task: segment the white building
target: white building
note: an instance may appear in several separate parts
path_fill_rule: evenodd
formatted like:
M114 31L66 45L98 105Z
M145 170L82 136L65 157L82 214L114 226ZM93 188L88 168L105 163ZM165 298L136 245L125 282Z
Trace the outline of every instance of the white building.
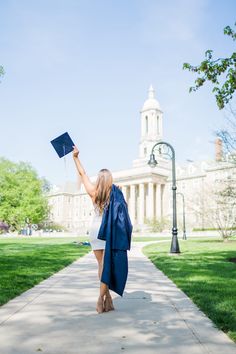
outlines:
M166 219L170 220L172 211L171 168L171 162L162 156L158 156L158 166L152 169L148 164L148 162L153 145L157 142L163 140L163 113L158 102L155 98L154 90L151 85L148 92L148 97L144 104L140 113L141 127L141 135L139 145L139 154L138 158L134 160L130 169L112 172L114 183L120 186L127 202L131 219L135 230L140 230L144 229L148 220L157 220ZM86 233L88 230L93 211L93 205L90 198L86 193L83 184L79 191L76 183L67 183L62 187L55 187L51 192L49 196L49 202L51 206L51 220L54 222L63 226L68 230L77 232L81 234ZM177 192L182 192L188 200L194 200L194 193L202 193L204 198L204 188L209 184L214 183L216 179L223 178L227 175L232 174L234 169L234 165L228 162L222 161L222 148L219 140L216 141L216 155L215 160L210 162L204 161L197 163L189 163L184 166L176 165L177 183ZM186 221L188 227L202 227L204 222L191 211L186 209ZM183 209L178 208L179 220ZM91 180L95 182L97 176L90 176ZM178 203L182 202L177 197Z

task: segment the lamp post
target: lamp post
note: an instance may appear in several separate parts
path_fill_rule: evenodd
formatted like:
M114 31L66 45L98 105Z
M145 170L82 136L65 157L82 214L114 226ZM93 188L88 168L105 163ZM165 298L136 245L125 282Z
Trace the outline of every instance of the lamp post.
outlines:
M161 141L161 142L156 143L153 147L151 152L150 159L148 163L151 168L155 167L158 163L155 158L154 150L158 147L159 153L160 154L169 156L172 162L172 179L173 211L172 235L172 239L170 253L173 254L179 254L180 252L178 240L177 218L176 205L176 181L175 160L175 152L173 147L169 143Z
M186 234L186 230L185 215L185 201L184 194L180 192L176 193L182 197L183 207L183 240L187 240Z

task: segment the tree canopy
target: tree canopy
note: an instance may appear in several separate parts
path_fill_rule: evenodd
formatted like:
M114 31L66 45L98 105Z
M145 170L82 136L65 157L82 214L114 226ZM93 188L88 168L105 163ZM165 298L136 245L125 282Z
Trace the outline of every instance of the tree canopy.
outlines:
M3 65L2 67L0 64L0 79L2 75L3 76L5 72L4 71Z
M205 53L205 58L199 65L195 66L188 63L183 63L183 68L195 73L200 74L195 81L195 86L190 87L189 92L196 91L207 82L211 82L214 86L212 91L215 95L216 101L219 108L220 109L224 108L227 103L231 100L236 89L236 52L233 52L230 57L223 58L213 59L213 50L207 50ZM230 37L235 41L236 39L236 32L229 26L224 27L224 34ZM224 78L220 75L224 74Z
M47 198L44 191L48 189L48 183L46 180L39 178L35 170L29 164L22 162L14 163L6 159L0 158L0 220L9 224L13 230L23 226L27 217L30 223L38 223L44 220L47 216L49 211Z

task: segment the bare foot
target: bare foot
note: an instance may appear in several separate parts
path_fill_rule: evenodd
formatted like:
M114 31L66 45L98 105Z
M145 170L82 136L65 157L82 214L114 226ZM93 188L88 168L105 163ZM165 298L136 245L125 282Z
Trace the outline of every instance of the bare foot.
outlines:
M99 314L104 312L105 308L104 310L104 301L102 296L99 296L97 303L96 309Z
M110 295L106 295L106 297L104 303L104 308L105 312L107 312L113 310L114 310L114 308L112 298Z

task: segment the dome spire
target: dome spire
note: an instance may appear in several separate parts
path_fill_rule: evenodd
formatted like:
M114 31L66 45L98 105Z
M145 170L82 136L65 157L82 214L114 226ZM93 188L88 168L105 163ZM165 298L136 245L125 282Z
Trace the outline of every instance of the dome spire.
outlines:
M148 91L148 98L150 99L154 99L155 97L155 90L153 88L152 84L151 84Z
M151 109L155 109L160 110L160 105L158 101L156 100L155 95L155 91L152 85L151 84L148 90L148 97L144 103L142 110L143 111L149 110Z

